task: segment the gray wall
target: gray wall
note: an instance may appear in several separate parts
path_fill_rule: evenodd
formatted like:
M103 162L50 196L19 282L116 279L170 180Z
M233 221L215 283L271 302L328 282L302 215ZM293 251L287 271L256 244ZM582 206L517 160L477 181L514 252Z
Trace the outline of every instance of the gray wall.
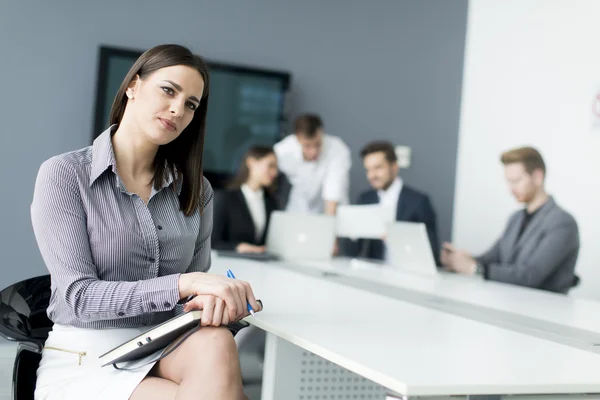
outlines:
M322 114L328 131L345 139L355 153L352 174L352 197L367 186L356 151L367 141L374 138L386 139L413 147L413 166L402 173L407 182L429 193L438 212L441 238L449 239L452 216L459 113L467 4L466 0L415 0L333 1L309 0L290 3L274 0L213 2L198 0L165 2L156 0L140 1L107 0L91 2L59 1L0 0L0 69L2 80L0 102L0 179L2 186L0 217L4 227L0 231L1 287L20 279L45 272L30 226L29 208L35 176L40 163L53 155L89 145L92 125L98 44L143 48L166 42L181 43L212 59L288 70L292 71L294 91L291 100L292 111L316 111Z

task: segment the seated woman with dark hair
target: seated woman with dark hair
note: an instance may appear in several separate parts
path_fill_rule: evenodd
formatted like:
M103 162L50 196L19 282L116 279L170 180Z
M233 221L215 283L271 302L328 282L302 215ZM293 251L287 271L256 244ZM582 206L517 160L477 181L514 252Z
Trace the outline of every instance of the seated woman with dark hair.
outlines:
M240 253L260 253L266 251L264 246L270 215L277 208L277 202L274 195L276 178L278 174L277 161L273 148L269 146L253 146L246 152L236 176L218 204L214 204L216 208L214 219L212 239L212 248L218 250L234 250Z

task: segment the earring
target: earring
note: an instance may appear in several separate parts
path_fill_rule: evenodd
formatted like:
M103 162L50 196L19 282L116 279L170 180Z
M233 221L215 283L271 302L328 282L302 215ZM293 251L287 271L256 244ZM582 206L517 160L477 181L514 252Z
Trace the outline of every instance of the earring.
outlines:
M128 90L126 93L126 94L129 99L133 99L133 95L131 91Z

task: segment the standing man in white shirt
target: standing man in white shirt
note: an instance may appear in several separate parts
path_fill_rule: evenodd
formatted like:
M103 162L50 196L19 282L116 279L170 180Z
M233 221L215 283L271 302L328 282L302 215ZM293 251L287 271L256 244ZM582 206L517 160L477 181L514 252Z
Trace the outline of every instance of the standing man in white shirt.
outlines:
M290 135L275 145L274 149L278 159L280 170L286 175L292 186L286 210L295 212L322 213L335 215L338 204L347 204L349 200L349 175L351 164L351 154L347 145L338 137L326 134L323 129L323 124L320 117L314 114L303 114L296 119L294 125L294 134Z

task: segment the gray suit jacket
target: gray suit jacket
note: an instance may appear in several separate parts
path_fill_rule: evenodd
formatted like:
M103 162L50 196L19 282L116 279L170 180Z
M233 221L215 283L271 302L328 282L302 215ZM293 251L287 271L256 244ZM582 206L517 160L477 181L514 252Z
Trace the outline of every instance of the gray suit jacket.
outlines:
M523 211L516 212L510 218L504 234L489 251L477 258L478 262L486 266L486 279L562 293L566 293L575 283L574 269L578 255L580 243L577 223L571 215L559 207L551 197L539 210L518 240L517 238L524 215Z

